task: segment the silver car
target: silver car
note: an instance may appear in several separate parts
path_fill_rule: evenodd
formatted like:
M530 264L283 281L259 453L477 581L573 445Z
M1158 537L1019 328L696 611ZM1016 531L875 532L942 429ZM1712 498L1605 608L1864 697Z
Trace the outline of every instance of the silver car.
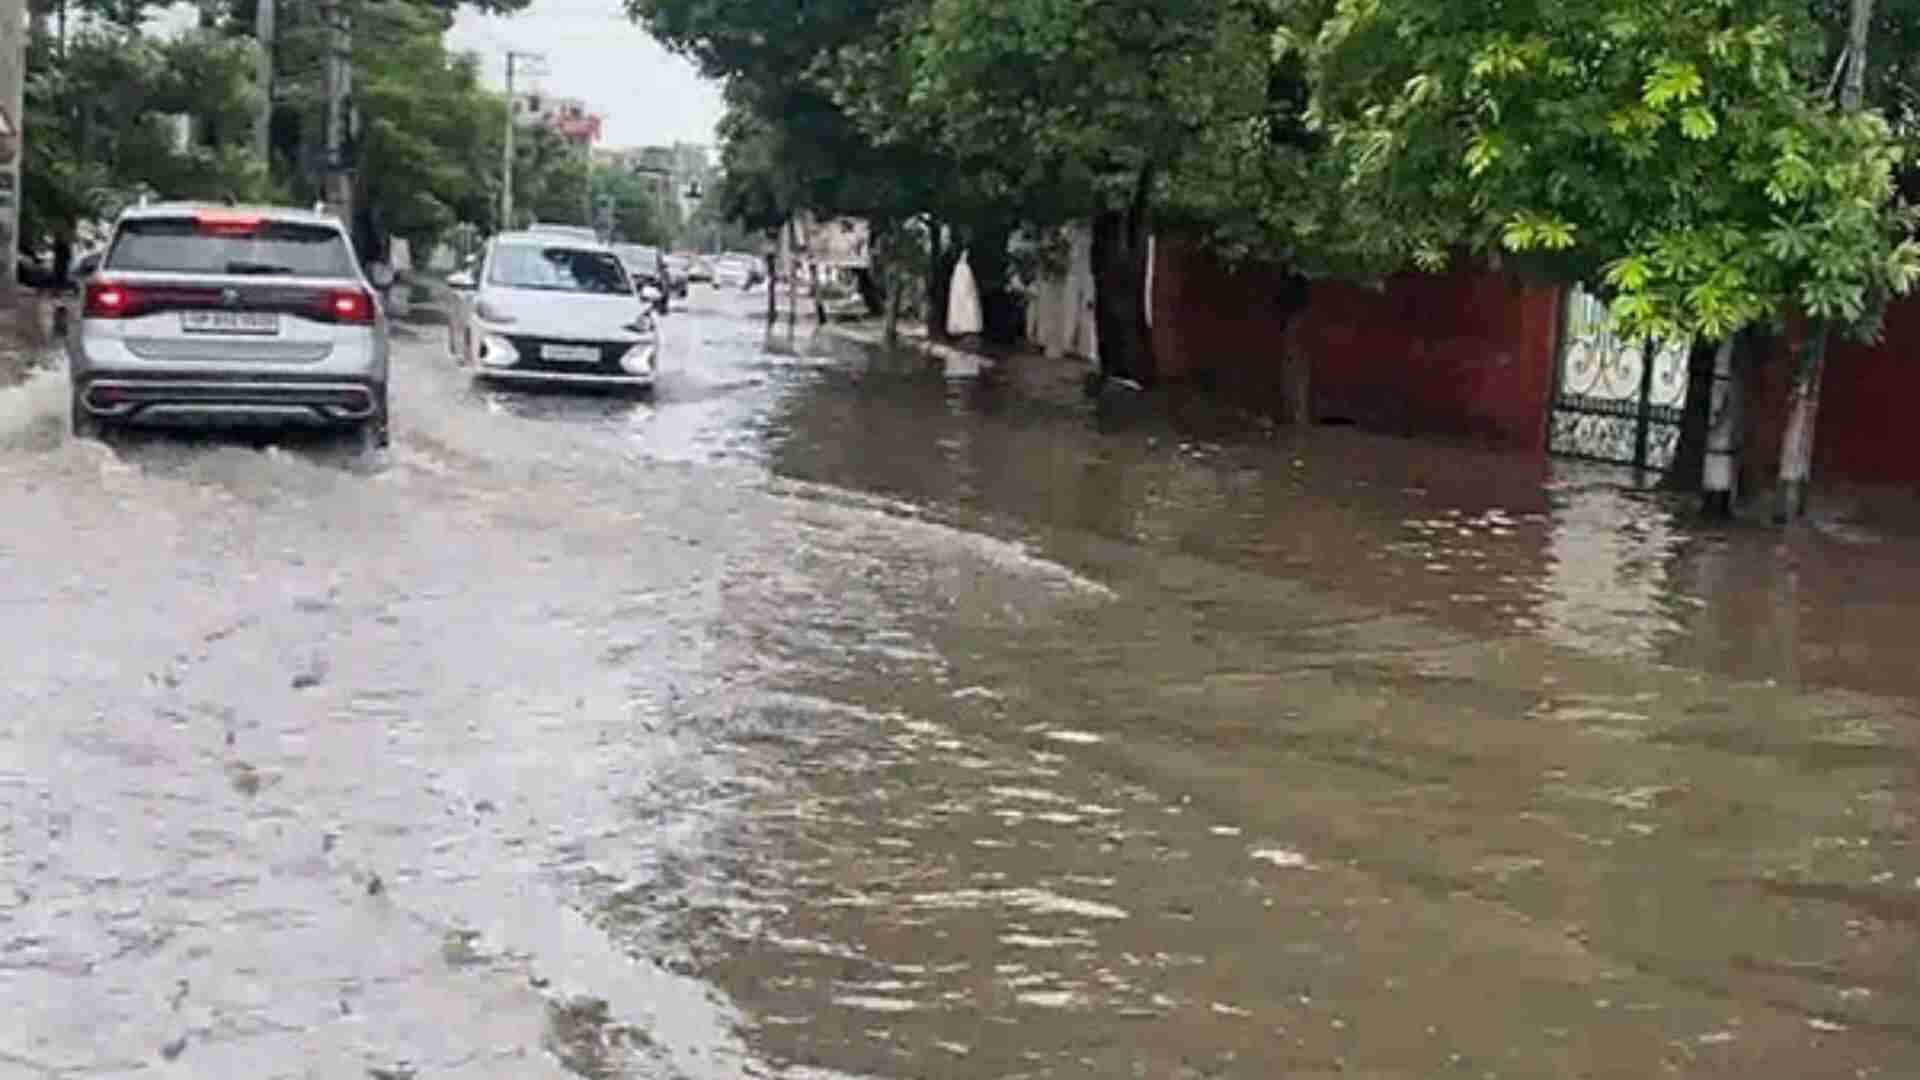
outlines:
M488 246L477 277L462 272L447 280L465 300L451 335L452 351L482 379L518 383L590 384L650 388L656 375L658 338L654 318L634 286L632 271L607 246L546 231L498 235Z
M383 312L339 220L326 214L290 209L159 203L129 210L119 219L97 270L84 284L79 318L69 321L71 419L76 436L96 437L104 426L123 423L230 420L339 426L357 430L370 446L386 446L389 435L387 334Z

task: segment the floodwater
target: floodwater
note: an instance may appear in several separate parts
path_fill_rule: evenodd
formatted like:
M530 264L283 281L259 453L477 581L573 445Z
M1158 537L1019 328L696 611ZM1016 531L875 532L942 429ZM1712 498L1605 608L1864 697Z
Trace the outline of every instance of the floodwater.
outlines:
M1171 401L1171 420L1084 403L1071 370L1041 364L961 378L807 336L767 343L750 297L705 291L667 321L671 369L652 400L474 390L427 327L398 344L394 452L365 461L324 440L130 435L107 447L68 444L57 371L0 394L0 908L0 1077L657 1077L1900 1076L1920 1073L1920 716L1920 544L1839 518L1793 532L1706 530L1618 474L1326 429L1298 434Z

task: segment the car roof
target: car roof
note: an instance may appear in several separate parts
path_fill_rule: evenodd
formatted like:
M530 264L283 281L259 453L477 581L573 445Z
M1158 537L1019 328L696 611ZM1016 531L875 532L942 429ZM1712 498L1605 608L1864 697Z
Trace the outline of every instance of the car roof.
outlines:
M308 209L262 205L233 205L222 203L182 201L152 203L128 208L121 214L121 220L173 219L208 212L236 215L255 215L278 222L320 225L336 228L342 227L339 219L330 213Z
M584 239L599 239L598 231L590 227L559 224L534 223L527 227L526 232L553 235L562 235Z
M494 238L495 244L523 245L562 246L591 251L610 251L610 247L597 239L591 239L568 232L535 230L501 233Z

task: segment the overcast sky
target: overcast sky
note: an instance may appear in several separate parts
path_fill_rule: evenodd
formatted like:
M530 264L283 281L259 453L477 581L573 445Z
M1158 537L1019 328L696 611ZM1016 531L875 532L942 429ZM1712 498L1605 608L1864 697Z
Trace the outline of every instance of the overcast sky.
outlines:
M688 62L671 54L624 16L621 0L535 0L524 14L509 18L484 18L462 8L449 41L453 48L479 53L489 84L503 88L507 49L545 54L544 73L519 82L560 96L581 98L605 118L602 144L613 146L667 144L679 141L712 144L723 107L718 84L702 79ZM189 26L194 16L191 7L182 6L162 21L162 25Z
M544 72L530 83L560 96L581 98L605 118L602 144L614 146L664 144L680 141L711 144L723 109L719 85L701 78L688 62L671 54L625 17L621 0L535 0L523 15L487 19L462 8L450 38L454 48L476 51L482 56L488 81L498 88L504 81L507 48L545 54Z

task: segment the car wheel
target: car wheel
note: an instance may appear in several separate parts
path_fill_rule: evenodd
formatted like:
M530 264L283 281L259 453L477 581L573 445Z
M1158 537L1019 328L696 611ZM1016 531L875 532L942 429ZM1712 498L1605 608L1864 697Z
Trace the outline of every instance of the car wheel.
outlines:
M384 386L377 394L377 408L373 414L357 423L354 432L357 449L364 453L373 453L389 449L391 440L391 423L387 392Z
M83 403L80 390L71 391L71 435L75 440L90 441L99 441L103 434L103 424L100 418L92 414Z

